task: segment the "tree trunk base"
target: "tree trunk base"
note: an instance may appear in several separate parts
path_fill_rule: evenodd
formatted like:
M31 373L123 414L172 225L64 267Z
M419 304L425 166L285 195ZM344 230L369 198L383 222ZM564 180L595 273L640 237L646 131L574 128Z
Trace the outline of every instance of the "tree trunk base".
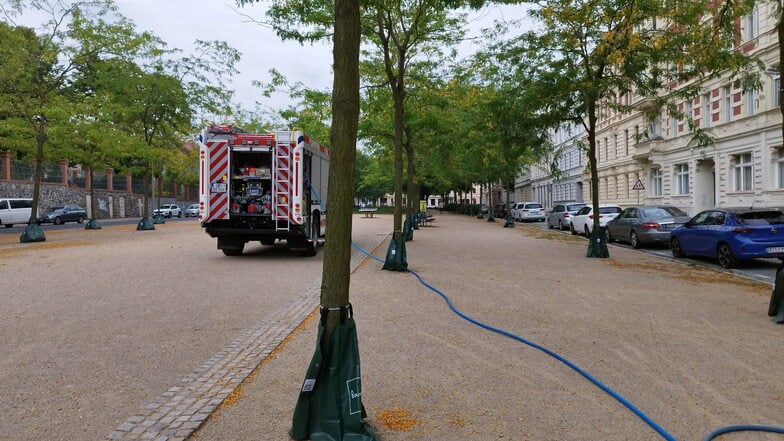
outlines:
M609 252L607 243L605 230L602 228L594 228L589 240L589 244L586 257L609 258Z
M402 235L399 231L394 233L387 252L385 262L382 269L394 271L407 271L407 267L405 243Z
M32 223L27 226L23 232L20 237L20 243L41 242L46 240L44 233L40 226L34 223Z
M148 217L145 217L141 219L137 225L137 231L146 230L155 230L154 223L152 219Z

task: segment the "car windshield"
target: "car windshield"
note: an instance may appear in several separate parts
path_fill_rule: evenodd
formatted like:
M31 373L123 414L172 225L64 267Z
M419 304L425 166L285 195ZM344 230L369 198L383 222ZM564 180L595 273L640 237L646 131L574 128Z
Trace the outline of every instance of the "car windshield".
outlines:
M740 223L751 225L757 225L780 224L784 223L784 212L777 210L769 210L767 211L759 211L740 213L736 216Z
M573 211L578 210L584 206L584 204L577 204L573 205L568 205L567 207L567 211Z
M652 219L657 219L674 217L681 216L687 216L686 213L676 207L649 207L647 208L643 208L642 211L644 217Z
M618 207L600 207L599 209L599 213L602 214L613 214L620 213L621 209Z
M524 207L530 209L535 209L542 208L542 205L537 203L535 204L528 204Z

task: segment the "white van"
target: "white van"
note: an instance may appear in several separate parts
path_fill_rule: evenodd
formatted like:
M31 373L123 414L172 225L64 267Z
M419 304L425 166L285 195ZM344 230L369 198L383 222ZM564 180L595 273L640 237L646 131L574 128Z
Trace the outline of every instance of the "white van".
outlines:
M32 199L24 198L0 198L0 225L3 225L7 228L11 228L14 224L28 224L30 220L32 207Z

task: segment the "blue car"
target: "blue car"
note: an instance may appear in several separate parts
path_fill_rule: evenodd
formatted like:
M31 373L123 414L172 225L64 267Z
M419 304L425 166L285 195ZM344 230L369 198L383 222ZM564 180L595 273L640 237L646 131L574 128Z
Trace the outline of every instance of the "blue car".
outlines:
M725 268L737 267L740 261L755 258L784 258L784 212L778 209L766 209L716 208L700 212L685 223L670 232L670 246L673 257L678 258L692 255L716 258L721 266Z

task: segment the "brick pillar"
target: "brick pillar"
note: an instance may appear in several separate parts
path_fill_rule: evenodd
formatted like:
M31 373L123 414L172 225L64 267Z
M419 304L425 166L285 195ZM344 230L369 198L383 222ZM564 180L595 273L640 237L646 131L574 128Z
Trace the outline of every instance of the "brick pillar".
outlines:
M113 191L113 180L114 170L110 168L106 168L105 171L106 178L107 184L107 190L111 191L112 189Z
M10 181L11 177L11 151L4 151L0 153L0 158L2 158L2 173L0 173L0 180L6 181Z
M85 176L85 189L90 189L91 187L91 170L89 166L85 166L83 170L84 170Z
M61 175L61 184L67 187L68 185L68 161L66 160L60 160L59 163Z

